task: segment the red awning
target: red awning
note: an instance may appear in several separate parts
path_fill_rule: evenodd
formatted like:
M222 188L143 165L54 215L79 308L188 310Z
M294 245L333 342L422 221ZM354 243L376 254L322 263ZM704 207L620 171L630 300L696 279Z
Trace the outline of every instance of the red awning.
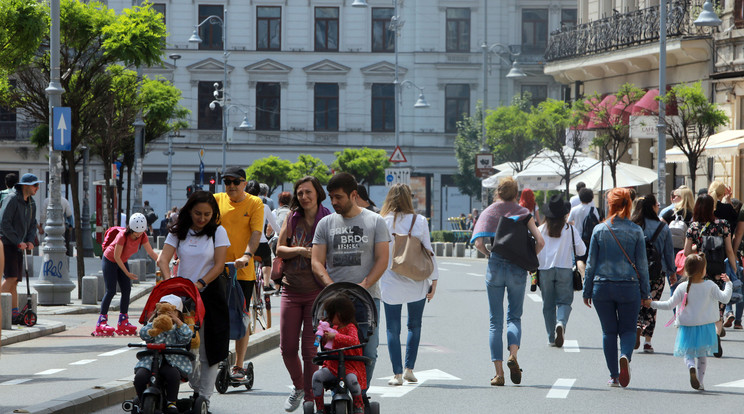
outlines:
M600 119L598 114L602 111L606 111L608 115L612 109L615 105L617 97L611 94L604 97L600 103L595 106L593 101L589 104L595 107L590 116L590 120L587 125L587 129L597 129L606 128L610 125L606 122L607 119L605 114L605 119Z
M658 102L656 98L659 94L659 89L651 89L635 104L631 115L645 115L658 114Z

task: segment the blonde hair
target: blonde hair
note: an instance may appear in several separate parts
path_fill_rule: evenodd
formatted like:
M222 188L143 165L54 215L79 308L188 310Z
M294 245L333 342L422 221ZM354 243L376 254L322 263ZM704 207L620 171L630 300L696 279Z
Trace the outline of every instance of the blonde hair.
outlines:
M675 190L680 199L674 206L674 212L676 213L683 210L686 212L694 212L694 195L692 191L688 186L682 186L676 190Z
M397 216L399 214L413 214L415 213L412 202L412 193L410 187L405 184L396 184L391 187L381 208L380 215L385 216L392 212Z
M499 198L503 201L513 201L516 197L518 193L518 185L513 177L504 177L500 179L497 189L497 193Z
M726 187L722 182L715 180L709 186L708 190L708 194L711 195L716 203L714 203L714 209L717 202L720 202L726 194Z

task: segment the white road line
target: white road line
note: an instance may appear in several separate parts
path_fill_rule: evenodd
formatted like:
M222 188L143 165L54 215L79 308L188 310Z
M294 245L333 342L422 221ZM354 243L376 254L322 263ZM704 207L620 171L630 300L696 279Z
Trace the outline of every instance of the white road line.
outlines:
M527 296L532 300L535 302L540 303L542 303L542 296L534 293L529 293Z
M580 349L577 340L564 340L564 343L563 348L565 352L580 352Z
M122 348L111 351L97 355L98 356L102 357L105 356L112 356L129 351L129 350L133 348L126 347L124 348Z
M50 369L48 370L47 370L33 374L34 375L50 375L64 371L65 369Z
M94 362L97 360L95 359L83 359L85 360L81 360L74 362L68 364L70 365L83 365Z
M714 385L717 387L723 387L740 388L744 388L744 378L743 380L739 380L731 382L723 383L724 384Z
M547 392L546 398L556 398L565 399L568 395L576 379L559 378L553 385L548 393Z
M18 379L10 380L0 383L0 386L7 385L13 385L20 384L26 382L31 381L31 378L21 378L23 379Z
M438 267L438 270L441 271L449 271L449 269Z
M409 392L428 381L443 381L441 380L458 381L462 379L437 369L432 369L424 371L418 371L416 375L419 381L416 383L405 382L402 386L397 386L393 387L389 386L370 386L367 392L370 394L377 394L384 398L389 397L397 398L405 395ZM382 378L377 378L386 382L393 377L386 377Z
M449 265L462 266L470 267L471 265L466 263L450 262L441 262L441 264Z
M484 274L476 273L466 273L469 275L477 277L482 277L486 276Z

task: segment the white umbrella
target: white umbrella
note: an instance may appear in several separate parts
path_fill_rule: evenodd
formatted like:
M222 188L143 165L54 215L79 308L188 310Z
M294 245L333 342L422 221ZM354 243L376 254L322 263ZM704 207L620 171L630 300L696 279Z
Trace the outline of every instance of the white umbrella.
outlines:
M651 169L631 164L621 162L617 164L616 172L617 178L617 187L629 187L650 184L656 181L658 177L657 172ZM595 191L606 190L610 189L614 187L610 169L608 163L604 163L604 177L602 181L602 163L598 162L596 164L572 179L572 181L583 181L587 187Z

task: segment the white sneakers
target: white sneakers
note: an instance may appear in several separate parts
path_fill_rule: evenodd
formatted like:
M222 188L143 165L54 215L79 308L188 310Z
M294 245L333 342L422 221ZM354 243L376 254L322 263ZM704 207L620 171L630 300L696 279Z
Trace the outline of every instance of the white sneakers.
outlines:
M388 385L394 386L398 386L403 385L404 381L403 382L402 374L396 374L388 381Z
M285 411L290 412L295 411L300 405L303 402L305 393L303 389L294 389L290 395L287 399L284 406Z
M403 379L406 381L414 383L418 382L417 378L414 375L412 369L407 368L404 370Z

